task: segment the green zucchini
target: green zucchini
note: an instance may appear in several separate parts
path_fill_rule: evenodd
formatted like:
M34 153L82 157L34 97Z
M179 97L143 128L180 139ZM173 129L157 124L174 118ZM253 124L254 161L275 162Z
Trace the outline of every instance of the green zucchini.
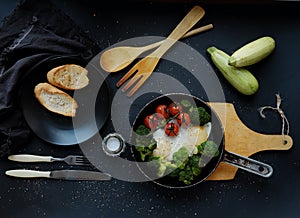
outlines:
M245 95L251 95L257 92L259 85L257 80L252 73L247 70L248 69L233 67L235 66L230 66L228 63L229 55L219 49L215 47L210 47L206 50L211 56L211 58L216 67L218 68L223 75L234 88L235 88L241 93Z
M228 63L233 66L238 67L243 67L251 65L256 63L260 61L265 58L272 53L275 48L275 41L272 37L266 36L255 40L243 46L239 49L234 52L230 57Z

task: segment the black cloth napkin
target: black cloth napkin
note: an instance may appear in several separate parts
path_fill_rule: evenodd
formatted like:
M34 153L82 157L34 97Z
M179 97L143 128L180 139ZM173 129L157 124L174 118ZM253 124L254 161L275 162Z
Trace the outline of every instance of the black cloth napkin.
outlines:
M31 67L48 58L59 56L76 56L88 61L101 51L96 41L92 39L81 29L65 14L61 11L52 3L46 0L27 0L20 1L14 11L4 19L0 31L0 157L5 157L14 151L19 147L25 144L32 134L23 117L21 109L18 104L18 93L19 93L22 79L26 73Z

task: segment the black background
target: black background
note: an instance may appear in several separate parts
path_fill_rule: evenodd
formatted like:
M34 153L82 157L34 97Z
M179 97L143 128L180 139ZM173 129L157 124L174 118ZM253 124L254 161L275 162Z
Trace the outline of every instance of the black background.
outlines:
M250 68L260 82L259 91L253 96L243 96L233 89L221 75L216 71L224 90L227 102L233 103L241 120L251 129L267 134L281 134L281 120L276 112L267 112L267 119L262 119L257 112L258 108L265 105L276 105L275 93L279 93L283 99L282 106L290 122L291 130L290 134L295 142L293 148L288 151L269 151L258 153L251 157L272 165L274 169L273 177L266 179L239 170L233 181L210 181L191 188L179 190L166 189L151 182L143 183L133 183L114 179L108 182L86 181L67 181L40 179L16 179L5 176L4 172L8 169L23 168L48 170L72 168L61 163L45 164L23 164L4 160L0 160L0 217L7 217L153 217L192 217L196 216L211 217L299 217L298 213L300 189L299 154L297 129L299 129L298 118L300 91L299 85L300 71L299 51L300 47L300 4L295 2L280 2L275 1L268 3L241 3L229 4L200 2L199 5L205 9L206 15L197 26L214 23L214 30L181 41L195 49L209 60L206 48L213 45L229 53L234 51L246 42L264 35L271 35L276 41L276 51L264 61ZM96 5L96 1L80 1L54 0L52 1L93 37L98 41L102 49L126 39L138 36L167 36L180 20L196 2L171 2L147 1L125 2L121 4L117 1ZM35 136L32 141L19 150L19 153L32 153L46 155L61 156L82 152L78 146L64 147L47 144ZM1 20L16 6L16 1L1 0L0 15ZM116 90L114 83L123 75L117 73L110 77L112 93ZM170 63L162 61L158 68L160 72L170 70ZM103 134L110 132L112 129L109 122L102 130ZM193 95L197 93L193 86ZM172 73L177 73L175 66Z

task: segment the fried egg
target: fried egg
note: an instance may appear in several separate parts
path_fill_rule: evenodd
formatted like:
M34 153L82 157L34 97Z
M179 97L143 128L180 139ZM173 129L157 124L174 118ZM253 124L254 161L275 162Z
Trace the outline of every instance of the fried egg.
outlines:
M199 145L207 140L210 134L211 130L211 123L209 122L203 126L193 126L185 127L180 127L178 135L174 137L170 137L165 134L164 129L158 129L153 133L153 137L157 144L157 148L153 150L153 156L160 156L164 158L169 161L173 160L173 154L178 151L182 147L186 147L189 152L190 156L197 153L197 145Z

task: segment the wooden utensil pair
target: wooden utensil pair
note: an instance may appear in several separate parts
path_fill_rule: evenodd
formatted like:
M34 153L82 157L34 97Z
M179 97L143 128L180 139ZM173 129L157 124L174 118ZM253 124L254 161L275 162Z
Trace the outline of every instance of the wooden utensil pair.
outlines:
M109 72L114 72L122 69L127 66L137 57L143 52L150 49L154 48L160 45L157 49L147 56L142 59L129 70L120 80L116 85L119 87L135 73L136 73L126 85L122 89L123 92L125 92L132 86L136 83L136 84L129 92L127 96L132 96L142 85L153 72L160 59L171 46L177 41L181 38L189 36L212 28L213 26L211 24L194 30L189 32L188 31L203 17L205 13L204 9L199 6L194 6L191 10L176 27L168 37L164 40L147 46L141 47L120 47L114 48L103 53L100 59L100 64L103 69Z

